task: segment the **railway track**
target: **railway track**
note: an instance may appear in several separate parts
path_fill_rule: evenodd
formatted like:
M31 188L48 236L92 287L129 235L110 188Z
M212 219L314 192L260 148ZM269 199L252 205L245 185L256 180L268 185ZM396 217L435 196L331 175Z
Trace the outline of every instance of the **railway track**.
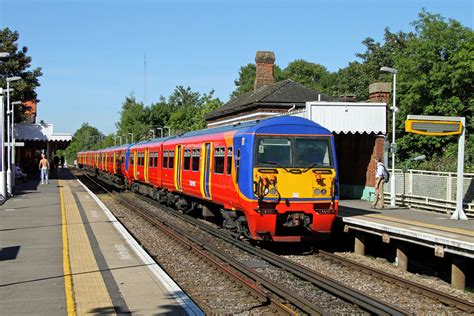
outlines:
M373 314L407 314L408 312L395 306L391 305L360 292L305 267L267 251L248 244L236 239L234 235L227 231L219 230L192 217L183 214L171 208L164 206L149 198L136 194L135 197L161 209L165 209L182 220L194 226L239 248L244 251L260 258L273 265L293 274L301 279L311 283L325 291L352 303ZM468 313L474 313L474 304L453 296L379 270L368 267L348 259L323 251L319 251L318 256L384 280L425 296L437 301L445 305L454 307ZM265 290L254 295L261 295L260 300L269 302L273 300L267 292L275 293L279 298L291 303L303 312L310 314L325 314L326 312L316 305L303 298L288 292L282 287L261 277L252 269L216 250L212 249L196 238L191 236L185 237L191 240L197 245L229 264L235 269L252 280L254 289L263 287ZM172 228L177 232L177 236L185 236L186 232L176 228ZM278 312L288 312L288 307L283 303ZM142 210L143 214L153 220L154 215ZM133 201L126 201L136 209L141 209Z
M372 314L383 315L397 315L408 314L405 310L377 299L357 290L350 288L339 282L312 270L267 251L240 241L226 231L219 230L199 220L180 213L173 209L166 207L151 199L137 194L136 197L154 206L166 209L182 220L191 224L208 233L233 245L246 252L251 254L272 265L290 273L304 281L309 282L320 289L355 305ZM248 280L242 279L237 281L251 288L253 294L259 296L261 301L267 301L276 306L280 312L289 313L293 312L281 301L289 302L303 312L309 314L327 314L327 312L303 297L296 295L292 291L261 276L253 270L219 250L215 249L178 227L171 227L157 219L155 215L145 210L134 202L114 193L115 198L121 200L121 203L131 207L148 221L163 230L169 231L169 235L174 239L186 244L186 246L195 251L201 256L205 256L198 248L203 249L224 261L249 279L254 281L250 285ZM192 246L187 240L191 240L196 246ZM277 296L280 300L275 300L272 296ZM219 268L228 273L225 267ZM99 187L101 185L91 178ZM231 276L238 279L238 275ZM275 293L269 296L268 293ZM259 289L263 287L264 291ZM106 190L102 185L103 190Z
M328 260L332 261L373 276L398 285L410 290L431 298L440 302L448 306L452 306L469 313L474 313L474 304L470 302L445 293L405 279L389 273L376 269L367 266L354 261L325 251L319 250L318 255Z

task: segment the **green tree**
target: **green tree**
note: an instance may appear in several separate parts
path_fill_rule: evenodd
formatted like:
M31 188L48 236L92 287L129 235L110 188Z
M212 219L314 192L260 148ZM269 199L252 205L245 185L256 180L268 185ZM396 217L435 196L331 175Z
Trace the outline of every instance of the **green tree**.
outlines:
M474 32L469 28L462 26L458 21L450 19L447 21L439 15L423 11L419 15L419 19L413 22L415 29L414 36L407 41L403 51L398 52L395 57L395 68L399 69L398 96L400 112L397 130L403 131L403 121L408 114L447 116L463 116L467 118L466 131L467 140L466 145L466 163L473 165L473 143L472 139L473 125L472 118L474 95ZM399 158L403 160L419 153L438 160L443 156L449 157L457 151L456 142L457 137L423 137L402 132L399 137ZM447 170L455 170L456 159L449 159L451 163L443 163L443 167Z
M6 77L20 76L23 80L12 82L9 86L14 89L10 95L11 100L16 101L28 101L32 100L38 102L37 95L35 91L36 87L40 86L38 79L42 75L41 68L30 69L32 58L26 54L29 52L27 47L18 48L19 33L8 28L0 29L0 52L6 52L10 54L8 58L2 58L0 65L0 87L6 87ZM15 109L15 120L18 122L22 118L24 109L22 106Z
M116 125L117 129L117 135L121 135L124 142L127 138L129 143L132 141L132 135L128 135L133 133L133 141L136 142L147 138L149 134L149 130L151 129L150 120L150 108L146 107L141 103L137 102L135 97L133 95L129 95L125 100L122 105L122 109L121 113L120 120Z
M79 151L91 150L95 150L101 148L101 142L104 136L98 129L92 126L87 123L83 123L81 127L74 133L71 143L64 152L57 153L60 154L64 154L65 158L69 163L73 162L76 158Z
M327 93L333 83L333 77L327 69L322 65L313 63L300 59L301 60L296 60L288 64L288 66L281 72L281 77L285 79L290 79L294 81L304 85L309 88L317 91Z

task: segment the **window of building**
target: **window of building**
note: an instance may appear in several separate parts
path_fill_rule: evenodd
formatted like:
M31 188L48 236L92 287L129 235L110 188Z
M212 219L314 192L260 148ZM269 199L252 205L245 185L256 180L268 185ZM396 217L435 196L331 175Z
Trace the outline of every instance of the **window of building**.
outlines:
M185 149L184 152L184 170L190 170L191 164L191 156L192 152L191 149Z
M192 171L199 171L200 153L200 149L193 149L192 152Z
M225 151L225 147L216 147L214 150L214 173L219 174L223 174L224 172Z
M226 170L226 174L229 175L231 174L232 166L232 160L233 152L232 147L228 147L227 150L227 161Z

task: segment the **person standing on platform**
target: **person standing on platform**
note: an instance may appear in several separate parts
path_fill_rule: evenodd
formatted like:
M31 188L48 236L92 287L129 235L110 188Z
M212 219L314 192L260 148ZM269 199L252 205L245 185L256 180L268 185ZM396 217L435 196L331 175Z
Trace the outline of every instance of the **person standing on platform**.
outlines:
M65 159L64 155L61 155L60 160L61 169L62 168L64 168L65 160Z
M384 170L385 168L382 162L382 158L380 157L376 157L378 158L375 158L376 163L375 184L375 199L374 203L371 204L372 208L377 208L383 209L384 207ZM377 206L380 201L380 206L378 207Z
M44 154L41 155L42 159L40 161L39 166L41 173L41 184L48 184L48 174L50 166L50 165Z

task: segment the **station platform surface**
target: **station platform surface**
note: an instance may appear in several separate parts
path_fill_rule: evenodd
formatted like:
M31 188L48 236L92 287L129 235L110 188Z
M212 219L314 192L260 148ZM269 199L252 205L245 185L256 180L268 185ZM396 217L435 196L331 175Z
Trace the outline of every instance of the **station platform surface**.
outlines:
M445 252L459 255L474 258L474 220L456 220L450 219L450 215L433 212L386 205L384 209L372 209L370 202L359 200L341 200L338 219L340 221L352 229L380 235L388 242L390 238L406 241L434 248L436 255L442 257Z
M163 314L176 315L202 315L201 311L131 237L101 202L65 169L59 169L59 179L51 179L49 184L41 184L37 181L30 181L18 185L13 197L9 199L0 208L0 313L4 315L39 315L128 314L151 315Z

